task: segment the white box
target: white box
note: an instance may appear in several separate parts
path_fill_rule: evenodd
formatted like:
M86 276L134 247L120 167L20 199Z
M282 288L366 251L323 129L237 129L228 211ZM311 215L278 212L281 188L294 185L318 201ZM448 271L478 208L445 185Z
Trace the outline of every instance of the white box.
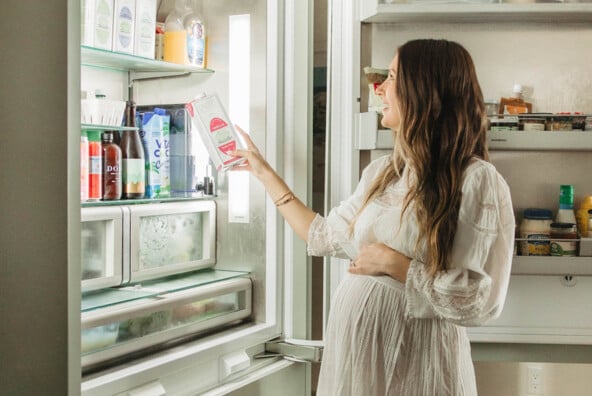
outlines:
M136 0L114 0L113 23L113 51L118 52L133 54L134 50L134 33L136 21Z
M95 0L82 0L81 5L81 44L85 46L94 46L94 20L95 4Z
M153 59L155 58L155 42L156 20L157 3L156 0L136 0L136 7L135 30L134 51L134 55Z
M111 51L112 50L113 30L113 8L114 4L113 0L95 0L94 3L93 28L93 45L94 47Z
M186 104L186 108L194 126L198 131L214 165L218 171L227 170L245 161L245 158L228 155L228 152L236 149L240 149L244 148L244 144L238 135L223 106L217 95L205 95Z

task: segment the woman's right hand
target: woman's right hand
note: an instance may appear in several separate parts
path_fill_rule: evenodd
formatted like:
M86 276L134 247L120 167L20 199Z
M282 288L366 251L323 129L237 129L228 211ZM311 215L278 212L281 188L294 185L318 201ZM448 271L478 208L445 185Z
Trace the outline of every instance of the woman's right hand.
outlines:
M249 170L258 180L263 181L270 173L273 174L275 173L269 164L261 154L256 146L251 139L248 133L238 126L234 125L245 141L247 148L245 149L238 149L230 153L231 155L241 157L247 160L243 163L238 165L233 169L240 170Z

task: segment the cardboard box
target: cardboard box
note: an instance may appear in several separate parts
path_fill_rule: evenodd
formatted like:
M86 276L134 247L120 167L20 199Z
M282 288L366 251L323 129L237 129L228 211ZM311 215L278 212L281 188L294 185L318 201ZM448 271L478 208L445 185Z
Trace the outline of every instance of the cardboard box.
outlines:
M119 52L133 54L135 41L134 40L134 35L136 19L136 0L114 0L113 23L113 52ZM142 2L141 0L137 2Z
M198 131L207 149L214 167L219 171L229 169L245 161L242 157L229 156L228 152L244 147L243 143L235 129L217 95L205 95L186 104L186 108L192 121L192 123Z
M137 0L136 3L135 34L134 49L134 55L147 58L154 59L155 57L155 40L156 22L157 0Z

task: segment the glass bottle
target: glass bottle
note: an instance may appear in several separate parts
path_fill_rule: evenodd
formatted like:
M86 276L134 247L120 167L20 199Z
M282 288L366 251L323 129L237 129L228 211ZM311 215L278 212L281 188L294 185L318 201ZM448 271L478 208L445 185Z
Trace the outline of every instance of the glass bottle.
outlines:
M113 132L107 131L102 134L103 164L103 200L121 200L122 192L121 161L122 155L120 147L113 142Z
M169 62L180 64L186 64L186 56L187 52L186 35L183 23L183 20L188 11L186 0L175 0L175 4L174 8L165 19L165 27L163 49L163 60Z
M186 42L187 58L188 64L204 68L205 66L206 44L206 36L205 27L202 19L197 10L197 5L195 0L193 2L191 11L185 15L183 23L186 34Z
M136 199L143 198L145 193L145 171L144 152L139 133L137 129L131 130L123 130L121 140L122 164L122 195L124 199ZM136 127L136 108L134 102L128 101L126 108L126 127Z

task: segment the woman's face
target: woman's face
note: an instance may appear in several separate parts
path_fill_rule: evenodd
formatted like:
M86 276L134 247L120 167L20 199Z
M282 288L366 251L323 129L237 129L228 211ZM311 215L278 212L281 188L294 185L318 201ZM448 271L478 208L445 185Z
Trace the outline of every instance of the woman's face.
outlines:
M381 98L384 105L382 112L383 113L382 124L384 127L396 130L400 127L400 113L396 96L396 77L398 61L398 55L395 55L390 65L387 79L377 88L376 92Z

